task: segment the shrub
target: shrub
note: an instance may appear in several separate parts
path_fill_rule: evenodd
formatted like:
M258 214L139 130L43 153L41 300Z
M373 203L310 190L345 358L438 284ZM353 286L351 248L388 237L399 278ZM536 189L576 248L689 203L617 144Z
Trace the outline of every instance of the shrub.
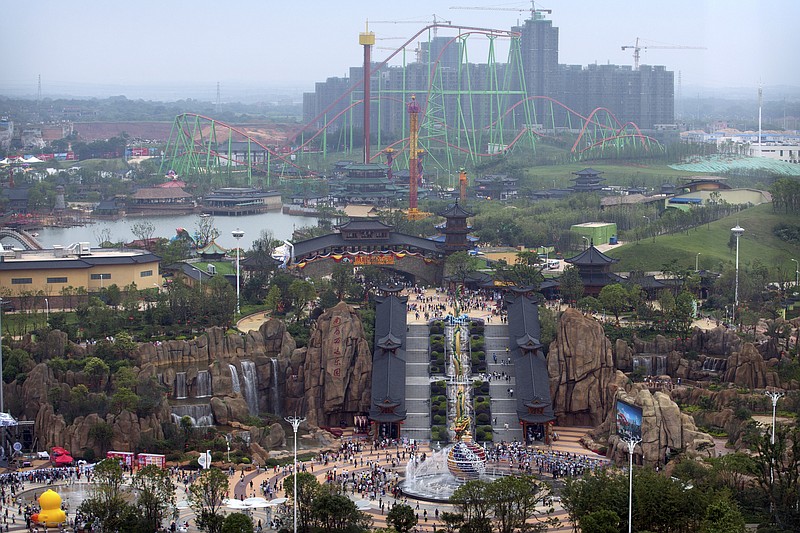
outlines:
M488 413L482 412L484 413L479 413L476 417L476 422L480 424L489 424L490 422L490 417Z

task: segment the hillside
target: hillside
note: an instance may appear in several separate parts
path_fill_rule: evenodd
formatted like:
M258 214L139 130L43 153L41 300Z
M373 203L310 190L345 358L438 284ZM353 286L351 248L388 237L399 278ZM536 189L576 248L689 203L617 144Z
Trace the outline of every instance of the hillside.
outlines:
M674 259L687 268L694 268L697 253L701 254L699 258L699 269L721 270L722 265L735 262L735 250L728 247L732 227L738 224L746 230L740 241L740 264L746 264L757 258L771 269L780 268L793 273L796 265L790 259L800 259L800 247L782 241L773 235L772 228L779 223L800 224L800 216L773 212L772 204L762 204L704 226L693 229L687 233L661 236L619 246L608 252L610 256L621 259L616 269L620 271L638 270L653 271L661 270L663 265Z

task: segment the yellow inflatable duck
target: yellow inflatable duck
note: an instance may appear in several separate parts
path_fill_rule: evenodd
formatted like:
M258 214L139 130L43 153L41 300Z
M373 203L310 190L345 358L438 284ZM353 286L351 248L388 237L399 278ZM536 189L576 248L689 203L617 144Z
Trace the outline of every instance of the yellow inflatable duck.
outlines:
M66 514L61 508L62 499L60 495L51 489L47 489L38 499L41 510L40 512L32 515L31 519L38 524L42 524L48 527L54 527L66 522Z

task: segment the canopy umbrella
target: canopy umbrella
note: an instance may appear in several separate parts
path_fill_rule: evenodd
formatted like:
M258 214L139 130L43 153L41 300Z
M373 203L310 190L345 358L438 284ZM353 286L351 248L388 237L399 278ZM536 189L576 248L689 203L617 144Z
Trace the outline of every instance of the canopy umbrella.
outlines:
M61 454L63 455L58 455L53 461L56 466L64 466L68 465L72 463L74 459L70 455L66 454Z
M370 501L365 499L361 499L354 502L358 510L365 510L369 509L372 505Z
M18 425L17 420L11 415L7 413L0 413L0 427L5 427L14 426Z
M270 506L270 502L268 502L265 498L261 497L252 497L244 499L244 503L254 508L265 508Z
M280 505L286 503L287 500L288 502L288 498L283 497L285 498L276 498L269 501L270 505Z
M189 502L186 500L181 500L176 503L176 508L179 509L188 509L189 507Z
M227 505L228 508L235 509L251 509L251 506L242 501L233 499L229 499Z

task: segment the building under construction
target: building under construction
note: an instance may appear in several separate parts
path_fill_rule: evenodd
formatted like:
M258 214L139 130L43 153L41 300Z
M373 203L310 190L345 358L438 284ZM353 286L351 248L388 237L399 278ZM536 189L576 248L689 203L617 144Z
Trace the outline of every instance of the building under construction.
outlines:
M499 61L491 48L498 36L490 36L490 55L484 62L471 62L467 50L467 38L432 34L416 51L403 52L403 66L371 67L370 90L372 102L371 127L373 143L384 144L392 138L400 138L407 129L405 106L409 94L415 93L422 109L435 110L448 127L458 128L460 121L473 128L491 128L498 120L498 106L507 109L526 97L533 97L530 110L517 104L512 114L503 117L506 123L529 124L531 120L540 130L569 127L569 109L585 117L598 108L607 108L622 122L633 122L643 129L653 129L659 124L672 124L674 120L674 73L661 66L642 65L637 70L630 66L608 65L567 65L559 63L559 30L540 12L534 12L531 18L507 33L515 35L507 61ZM311 127L331 129L333 116L343 129L349 123L362 125L362 106L350 107L353 100L363 98L363 90L354 91L349 98L342 98L356 81L363 78L363 67L352 67L347 78L333 78L317 83L314 92L304 94L304 122L314 122ZM457 102L459 96L470 92L469 117L463 116L465 107ZM563 105L554 105L553 99Z

